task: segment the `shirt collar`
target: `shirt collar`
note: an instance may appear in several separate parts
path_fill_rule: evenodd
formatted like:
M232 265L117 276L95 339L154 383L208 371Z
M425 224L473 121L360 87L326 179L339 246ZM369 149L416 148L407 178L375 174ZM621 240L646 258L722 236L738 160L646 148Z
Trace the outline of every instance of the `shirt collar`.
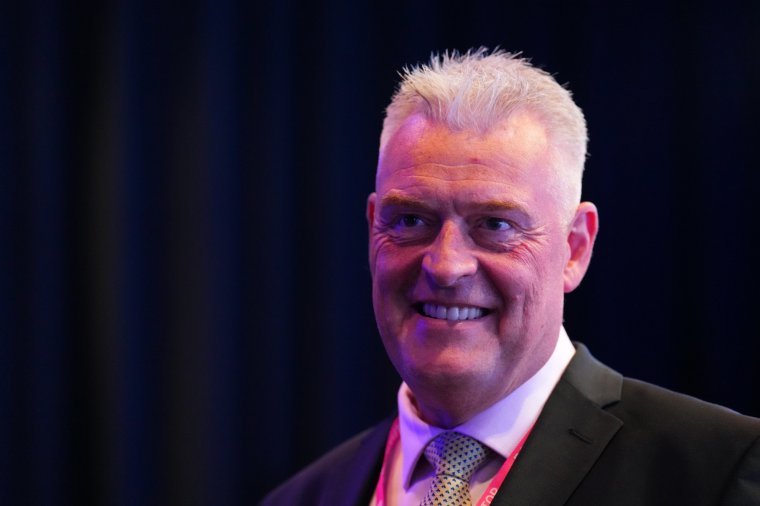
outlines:
M544 365L530 378L508 395L462 424L452 429L477 439L505 458L509 455L537 419L545 403L575 352L564 327L560 327L560 334L552 354ZM411 484L412 474L426 445L439 434L445 430L428 424L420 419L413 402L413 395L406 383L402 383L398 393L399 424L402 455L402 482L406 490Z

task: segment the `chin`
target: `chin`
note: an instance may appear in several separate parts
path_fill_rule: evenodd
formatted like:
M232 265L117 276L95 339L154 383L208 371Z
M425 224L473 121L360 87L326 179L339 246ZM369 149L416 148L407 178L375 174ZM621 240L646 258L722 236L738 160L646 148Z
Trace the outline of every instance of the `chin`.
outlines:
M409 385L416 384L428 390L481 391L488 383L489 375L488 371L493 369L474 367L472 354L461 356L453 353L448 356L438 356L434 359L414 364L408 364L402 376ZM482 361L477 361L476 364L487 365Z

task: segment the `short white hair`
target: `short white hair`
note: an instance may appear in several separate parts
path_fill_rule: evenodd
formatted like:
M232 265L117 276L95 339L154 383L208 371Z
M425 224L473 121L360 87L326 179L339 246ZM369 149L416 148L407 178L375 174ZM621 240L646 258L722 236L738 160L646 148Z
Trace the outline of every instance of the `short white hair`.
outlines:
M430 119L444 124L453 131L470 130L484 133L505 120L518 110L528 111L536 115L546 129L552 148L551 156L557 172L556 193L563 206L573 210L580 201L582 175L585 163L588 138L584 115L572 98L570 91L562 86L548 73L534 66L519 55L496 49L491 52L482 47L462 54L456 51L431 55L430 63L403 68L399 86L387 108L380 140L380 156L389 141L408 117L420 113Z

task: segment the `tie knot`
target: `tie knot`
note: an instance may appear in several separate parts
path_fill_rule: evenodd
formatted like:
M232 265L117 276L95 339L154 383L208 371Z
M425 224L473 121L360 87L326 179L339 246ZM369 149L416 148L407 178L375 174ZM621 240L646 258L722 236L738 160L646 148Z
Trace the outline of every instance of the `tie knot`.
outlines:
M457 432L443 432L430 442L425 449L425 456L435 469L435 474L453 476L465 482L469 481L475 471L485 459L487 455L487 449L479 442L473 438Z

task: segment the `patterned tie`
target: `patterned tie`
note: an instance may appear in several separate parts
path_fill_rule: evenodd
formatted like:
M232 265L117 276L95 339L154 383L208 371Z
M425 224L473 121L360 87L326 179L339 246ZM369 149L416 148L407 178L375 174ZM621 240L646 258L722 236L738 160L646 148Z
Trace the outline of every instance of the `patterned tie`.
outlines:
M443 432L429 443L424 452L426 457L435 469L435 475L430 488L420 506L471 506L471 496L469 490L469 482L475 471L486 458L488 450L475 439L457 432Z

